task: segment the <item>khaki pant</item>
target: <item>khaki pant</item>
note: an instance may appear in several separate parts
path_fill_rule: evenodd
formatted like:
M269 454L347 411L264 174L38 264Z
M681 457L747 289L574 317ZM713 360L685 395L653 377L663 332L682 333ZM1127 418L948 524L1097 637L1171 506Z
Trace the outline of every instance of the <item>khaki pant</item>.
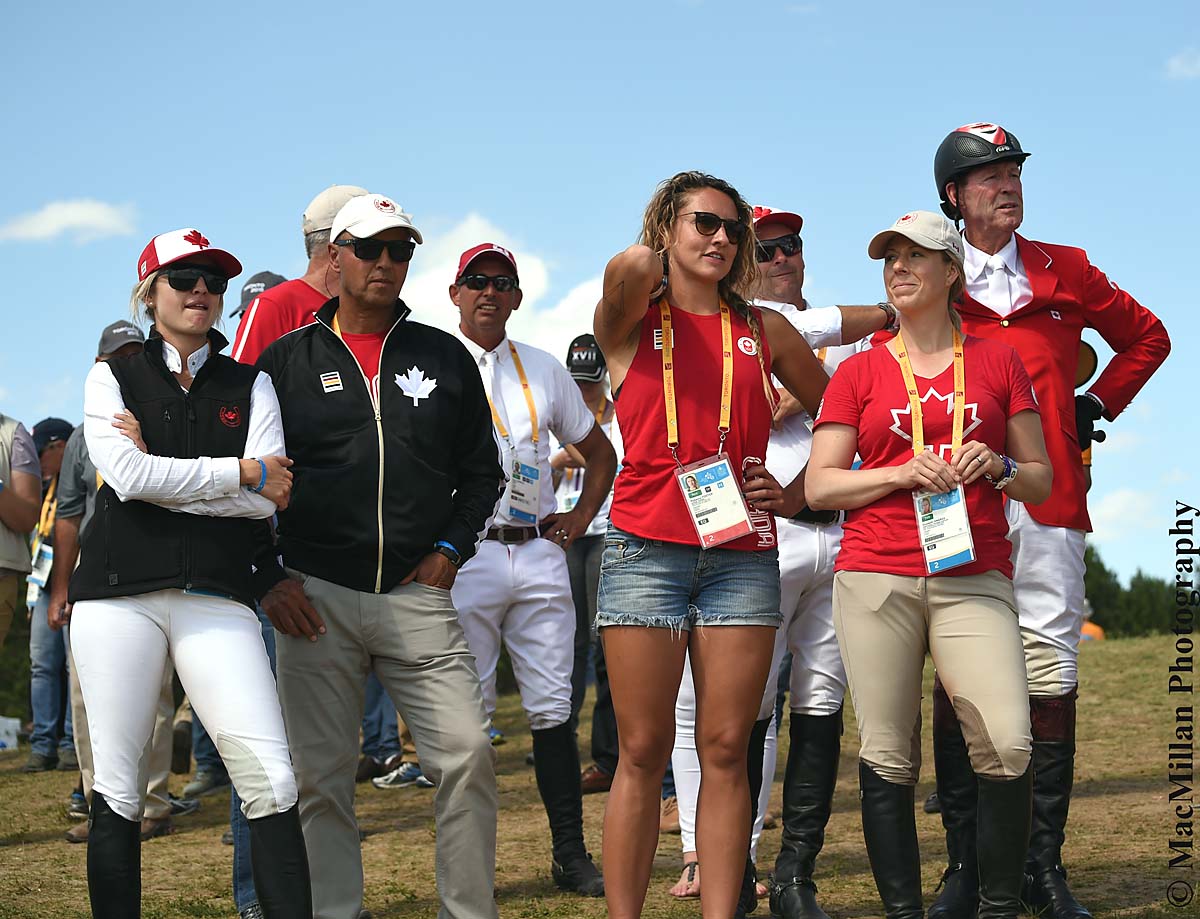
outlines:
M354 811L355 775L366 675L373 669L411 730L424 773L435 783L436 879L441 902L440 919L493 919L497 914L493 897L497 800L495 755L487 736L487 722L476 667L448 592L411 582L383 595L360 592L292 571L326 624L326 633L316 640L277 635L277 680L299 788L299 802L312 880L315 919L356 919L362 906L363 883L360 842Z
M163 819L171 816L168 786L172 749L173 688L172 683L173 669L167 666L157 706L153 731L150 742L143 755L139 771L139 788L145 788L144 818ZM75 747L85 796L91 804L94 774L93 761L86 710L76 668L68 640L69 677Z
M922 670L928 650L958 716L976 774L987 777L1009 779L1023 775L1030 761L1031 737L1025 660L1011 581L1000 573L922 578L845 571L835 574L833 604L835 625L857 717L861 741L860 756L880 777L895 784L916 784L920 768Z
M0 578L0 646L3 646L4 641L10 629L15 612L20 585L23 578L17 575L6 575Z

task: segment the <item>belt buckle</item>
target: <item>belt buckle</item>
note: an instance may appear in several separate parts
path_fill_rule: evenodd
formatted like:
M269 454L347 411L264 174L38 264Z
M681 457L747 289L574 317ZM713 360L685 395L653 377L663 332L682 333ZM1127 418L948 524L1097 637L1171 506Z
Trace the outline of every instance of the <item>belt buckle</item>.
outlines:
M519 544L525 541L525 534L522 528L516 527L502 527L498 528L499 540L502 544L506 545Z

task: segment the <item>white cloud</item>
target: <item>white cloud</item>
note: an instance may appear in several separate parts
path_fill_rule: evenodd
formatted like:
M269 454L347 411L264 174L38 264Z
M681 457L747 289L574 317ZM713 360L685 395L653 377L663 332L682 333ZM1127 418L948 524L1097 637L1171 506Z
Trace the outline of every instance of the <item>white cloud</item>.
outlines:
M1168 78L1181 80L1200 79L1200 51L1195 48L1187 48L1169 58L1165 67Z
M1102 450L1104 455L1108 455L1119 452L1123 452L1142 447L1146 439L1142 434L1131 430L1118 429L1114 430L1102 427L1097 430L1105 430L1106 438L1097 450Z
M1173 467L1161 476L1160 483L1166 486L1182 484L1193 481L1193 476L1179 467Z
M426 233L426 244L418 248L413 267L419 267L406 282L401 296L413 310L413 319L451 332L457 325L458 314L446 290L455 277L459 255L466 249L483 241L496 242L512 250L517 260L523 294L522 304L510 320L508 328L512 337L548 351L562 361L569 344L577 334L591 330L594 307L600 296L601 279L597 277L576 286L556 303L545 303L549 282L549 270L546 260L523 248L519 240L478 214L471 214L444 233Z
M111 236L129 235L133 233L134 209L132 205L116 205L93 199L82 198L50 202L38 210L15 217L0 225L0 242L43 242L69 234L77 244Z
M1093 528L1093 538L1098 542L1116 542L1129 537L1133 530L1152 528L1156 523L1147 511L1161 503L1161 498L1154 493L1132 489L1116 489L1089 503L1089 510Z

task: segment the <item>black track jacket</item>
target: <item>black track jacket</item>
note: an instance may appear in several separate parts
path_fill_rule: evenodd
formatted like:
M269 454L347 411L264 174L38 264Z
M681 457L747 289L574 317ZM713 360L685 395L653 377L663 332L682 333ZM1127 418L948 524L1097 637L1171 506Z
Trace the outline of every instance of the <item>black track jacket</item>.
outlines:
M466 560L473 556L505 485L488 404L478 370L466 349L450 334L406 319L410 311L400 299L381 354L378 406L351 350L331 328L339 299L331 299L315 314L318 321L281 337L263 352L256 367L270 375L279 398L288 455L293 461L294 482L289 507L278 515L278 546L286 566L358 591L389 592L442 540L449 541ZM284 576L272 549L264 545L256 558L256 593L260 597Z

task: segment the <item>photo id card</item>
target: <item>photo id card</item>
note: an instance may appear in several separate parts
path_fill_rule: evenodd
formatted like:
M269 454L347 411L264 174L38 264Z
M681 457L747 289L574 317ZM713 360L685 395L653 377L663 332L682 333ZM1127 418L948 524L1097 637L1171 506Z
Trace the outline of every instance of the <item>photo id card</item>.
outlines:
M539 487L540 471L538 467L517 462L514 466L508 485L508 514L526 525L537 525L539 517Z
M914 507L927 570L929 574L939 573L976 560L963 488L961 484L950 492L942 493L918 490L913 493Z
M754 530L739 478L734 472L727 454L722 453L691 464L676 472L676 476L702 549L711 548L749 534Z

